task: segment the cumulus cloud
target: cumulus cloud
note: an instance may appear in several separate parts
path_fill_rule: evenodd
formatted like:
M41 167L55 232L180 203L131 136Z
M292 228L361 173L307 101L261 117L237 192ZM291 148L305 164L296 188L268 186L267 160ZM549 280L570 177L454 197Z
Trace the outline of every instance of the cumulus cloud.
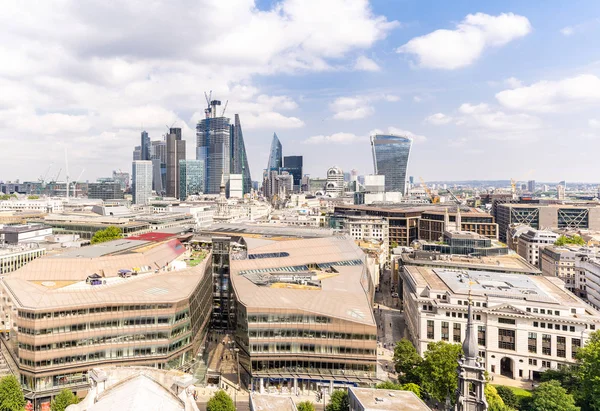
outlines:
M354 66L354 70L361 71L366 71L375 72L380 71L380 68L378 64L374 61L364 56L359 56L356 61Z
M360 141L365 141L366 137L362 136L358 136L352 133L339 132L329 135L318 135L310 137L303 142L306 144L326 144L330 143L341 144L345 144L354 143Z
M570 27L569 26L562 28L560 31L560 33L567 37L572 35L573 33L574 35L574 31L573 27Z
M463 115L460 124L474 129L486 132L486 135L493 138L517 138L521 133L525 133L542 128L542 123L540 119L534 116L520 113L514 114L508 114L492 108L488 105L484 103L474 105L469 103L465 103L460 106L458 111Z
M449 123L454 119L450 116L446 115L442 113L436 113L427 117L425 120L427 122L434 125L444 125Z
M574 109L585 107L600 102L600 78L591 74L583 74L578 76L556 81L541 81L528 86L521 87L510 90L505 90L496 94L496 98L500 104L508 108L519 110L524 110L542 112L553 112L561 110Z
M396 50L396 52L415 56L417 66L425 68L453 70L467 66L475 62L487 48L503 46L516 39L526 36L532 29L530 22L526 17L510 13L503 13L497 16L493 16L482 13L468 15L454 30L440 29L426 35L414 38Z
M510 88L517 88L522 87L523 83L518 79L514 77L511 77L504 80L504 84Z
M395 102L400 100L399 96L388 94L374 94L372 95L368 95L349 97L340 97L335 99L329 106L330 109L334 114L333 118L340 120L353 120L365 118L370 116L375 112L375 108L371 104L378 101Z
M0 14L0 62L0 142L12 141L14 134L20 135L21 146L3 144L4 166L15 173L31 172L33 179L46 167L43 161L31 161L33 168L17 158L25 150L35 152L44 161L55 152L35 150L38 137L75 144L75 135L82 151L104 159L104 166L89 171L90 179L110 172L111 167L129 168L132 147L139 144L139 130L142 123L153 139L159 138L174 121L182 128L189 147L193 148L195 140L194 122L203 116L204 90L213 90L213 96L223 101L229 100L227 114L240 113L243 129L303 127L304 123L294 111L299 106L290 96L268 93L253 84L253 77L334 70L375 69L367 58L356 59L399 24L373 12L367 0L283 0L260 6L255 0L152 1L151 7L144 1L129 1L116 8L101 0L85 1L63 0L58 8L54 2L43 2L33 8L20 1L4 5ZM73 148L70 160L75 168L77 150ZM331 24L330 15L336 15L336 25ZM121 145L117 151L112 145L116 140Z
M582 33L591 29L599 25L600 23L600 18L595 18L597 19L593 19L586 21L582 22L578 24L564 27L565 28L560 29L560 33L566 37L569 37L575 34Z

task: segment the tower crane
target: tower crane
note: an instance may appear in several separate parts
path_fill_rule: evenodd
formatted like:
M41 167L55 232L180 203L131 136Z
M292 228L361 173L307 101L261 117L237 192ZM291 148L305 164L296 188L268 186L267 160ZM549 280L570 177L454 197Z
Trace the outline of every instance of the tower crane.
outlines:
M425 183L424 179L421 177L420 176L421 185L422 187L428 195L430 199L431 202L435 204L435 203L439 203L439 198L437 195L433 195L432 191L429 188Z

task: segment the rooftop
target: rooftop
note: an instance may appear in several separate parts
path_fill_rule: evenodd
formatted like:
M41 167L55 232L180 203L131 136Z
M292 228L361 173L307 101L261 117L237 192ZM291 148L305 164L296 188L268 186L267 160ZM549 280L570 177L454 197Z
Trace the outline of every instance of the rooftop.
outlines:
M432 411L429 407L412 392L406 391L379 389L350 387L350 390L354 396L363 407L365 411L396 411L400 410L407 411Z
M296 240L269 244L252 249L252 254L276 255L271 258L261 258L231 261L231 280L237 296L242 303L251 309L257 310L266 309L290 309L315 313L373 326L375 326L368 287L369 283L367 268L364 264L365 255L352 239L343 237L326 237L328 238ZM284 273L291 277L305 273L310 270L319 274L319 287L310 286L302 287L265 287L256 283L256 274L273 272ZM332 267L331 273L326 272Z
M333 229L317 228L307 228L299 227L279 226L272 224L263 225L239 224L229 224L221 223L213 225L209 228L202 230L203 233L214 233L222 235L245 236L271 238L283 237L302 238L317 238L335 235Z
M253 405L252 409L255 411L298 411L291 397L283 397L275 395L271 395L263 394L252 393L251 397L251 401Z
M511 254L485 257L471 257L459 255L455 255L435 256L430 253L405 253L401 255L402 261L408 265L421 265L433 267L439 266L442 267L451 267L499 272L508 272L530 274L541 274L541 270L529 263L520 256L516 254Z

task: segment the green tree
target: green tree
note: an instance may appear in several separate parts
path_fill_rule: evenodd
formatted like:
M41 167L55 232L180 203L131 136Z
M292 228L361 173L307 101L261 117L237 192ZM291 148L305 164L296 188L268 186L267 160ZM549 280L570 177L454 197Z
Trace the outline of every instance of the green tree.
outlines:
M54 399L51 403L51 411L64 411L69 405L73 404L77 404L80 400L69 390L63 389Z
M0 196L0 200L8 200L12 198L18 198L16 194L3 194L1 195Z
M41 198L37 195L31 195L26 198L29 200L35 200Z
M400 384L394 383L390 381L385 381L385 382L377 384L376 387L378 389L399 390L402 390L402 385Z
M411 342L408 339L404 338L397 342L394 348L394 353L393 360L396 370L399 374L399 382L404 384L411 383L420 384L420 378L418 370L419 365L422 363L422 359Z
M518 398L512 389L508 387L504 386L497 386L495 388L499 396L507 407L518 409L520 404Z
M17 379L14 375L10 375L3 377L0 381L0 411L21 411L24 409L25 403L24 395L20 385Z
M533 392L530 407L530 411L578 411L581 409L576 406L572 395L568 394L566 390L562 387L558 381L553 380L551 381L541 383Z
M218 390L209 400L207 404L207 411L235 411L235 406L232 399L226 392L222 390Z
M300 411L315 411L315 407L313 403L310 401L304 401L297 404L297 410Z
M336 390L332 393L329 404L326 407L326 411L349 411L349 404L348 395L347 391L343 390Z
M585 241L581 236L577 235L569 236L562 235L558 237L559 238L555 241L554 245L561 246L572 244L575 245L586 245Z
M566 389L568 393L575 394L579 389L580 382L578 373L576 367L568 366L559 369L549 369L544 372L540 374L540 378L541 382L545 382L549 381L554 380L558 381L562 387Z
M488 403L488 411L509 411L513 409L509 407L503 402L503 400L498 393L495 387L489 384L486 384L484 391L485 396Z
M91 239L91 243L94 244L110 241L121 238L121 231L118 227L110 226L105 229L97 231Z
M398 247L398 243L396 241L392 241L390 245L391 248L393 249Z
M428 343L428 348L425 353L423 362L419 366L419 373L421 377L421 388L429 394L433 398L440 402L444 402L448 396L453 397L458 386L457 369L459 356L462 354L462 347L458 344L450 344L443 341Z
M577 403L585 410L600 410L600 332L595 332L591 334L585 346L579 349L576 354L578 365L575 374L579 381L578 387L572 391L577 399Z
M414 393L417 397L421 398L421 389L419 385L412 383L408 383L403 385L402 385L400 389L403 391L409 391Z

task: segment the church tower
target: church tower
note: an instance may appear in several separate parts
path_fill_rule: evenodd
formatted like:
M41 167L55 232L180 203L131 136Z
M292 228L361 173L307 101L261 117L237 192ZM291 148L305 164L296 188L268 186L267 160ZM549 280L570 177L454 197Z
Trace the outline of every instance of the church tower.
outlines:
M472 303L471 297L469 294L468 319L465 339L462 346L464 354L462 358L459 360L458 373L459 378L455 411L488 411L488 405L485 396L484 390L486 382L485 375L485 369L478 359L478 351L477 330L473 324Z

